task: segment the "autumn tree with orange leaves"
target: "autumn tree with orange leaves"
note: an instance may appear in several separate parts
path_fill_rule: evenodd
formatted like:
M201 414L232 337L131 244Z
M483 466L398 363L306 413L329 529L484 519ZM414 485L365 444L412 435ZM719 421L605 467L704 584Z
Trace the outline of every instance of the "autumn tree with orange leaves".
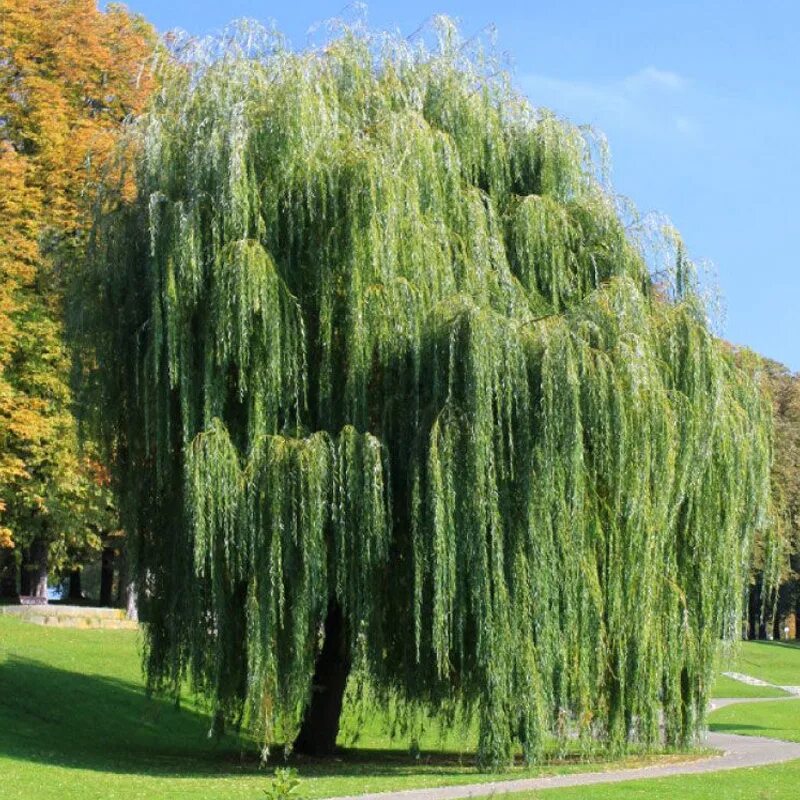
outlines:
M148 64L157 38L151 26L118 5L98 12L94 0L0 0L0 293L0 591L14 592L20 566L23 593L45 593L48 566L62 568L100 548L102 537L116 522L107 473L94 455L92 442L80 444L70 379L71 361L64 335L64 292L83 247L87 216L87 200L103 164L107 163L124 120L141 109L152 86Z

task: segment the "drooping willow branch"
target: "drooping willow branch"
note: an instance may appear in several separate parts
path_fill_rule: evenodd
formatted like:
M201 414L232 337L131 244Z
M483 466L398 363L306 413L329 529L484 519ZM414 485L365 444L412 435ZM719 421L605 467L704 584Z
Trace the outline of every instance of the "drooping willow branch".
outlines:
M768 495L770 412L756 380L710 332L679 251L680 291L661 291L651 278L642 245L630 234L597 174L583 133L530 105L463 51L450 27L436 49L346 31L321 51L292 52L277 44L169 67L151 111L132 126L126 153L137 178L136 199L105 197L98 215L85 291L98 311L89 327L97 351L103 416L136 539L149 616L147 664L151 685L178 687L186 672L225 716L244 716L268 737L291 740L303 716L328 603L342 608L350 649L381 696L425 706L477 708L483 763L507 761L516 741L533 760L549 737L593 736L619 751L633 741L655 744L662 712L669 742L691 741L703 721L716 641L736 629L751 535L762 522Z

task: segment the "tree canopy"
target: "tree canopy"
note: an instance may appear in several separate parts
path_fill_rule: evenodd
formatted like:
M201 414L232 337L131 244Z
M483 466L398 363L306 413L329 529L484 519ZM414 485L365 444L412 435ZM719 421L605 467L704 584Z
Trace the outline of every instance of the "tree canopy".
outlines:
M179 52L150 108L130 130L122 161L135 176L135 198L108 186L100 201L83 292L96 316L84 324L97 352L99 407L137 551L148 616L146 662L151 687L178 690L187 671L223 717L257 726L267 741L293 741L305 715L317 660L338 614L345 630L341 657L367 677L377 700L478 714L482 762L505 762L517 741L532 760L548 738L597 737L613 749L661 741L660 714L670 743L692 741L703 722L718 639L737 633L753 531L764 521L769 495L771 409L748 360L736 357L713 336L684 250L673 232L658 238L610 194L592 137L521 98L490 57L462 41L451 23L439 19L434 45L347 29L320 48L292 52L277 37L249 27L203 48Z

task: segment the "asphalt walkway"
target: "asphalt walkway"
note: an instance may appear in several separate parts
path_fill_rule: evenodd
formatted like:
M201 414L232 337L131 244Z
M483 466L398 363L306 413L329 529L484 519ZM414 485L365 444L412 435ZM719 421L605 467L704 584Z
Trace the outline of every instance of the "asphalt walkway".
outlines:
M685 775L710 773L746 767L755 767L776 764L800 758L800 743L788 742L769 738L710 732L705 742L706 746L721 751L721 754L686 762L598 772L589 772L554 776L468 784L463 785L366 794L338 798L334 800L448 800L558 788L582 786ZM800 701L795 697L778 698L728 698L713 700L711 708L715 709L736 703L791 701L797 702L800 715Z

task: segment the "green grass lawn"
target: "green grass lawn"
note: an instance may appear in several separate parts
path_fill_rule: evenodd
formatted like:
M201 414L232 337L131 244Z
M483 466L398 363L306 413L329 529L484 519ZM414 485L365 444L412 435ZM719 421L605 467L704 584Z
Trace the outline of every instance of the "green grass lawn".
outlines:
M710 728L716 731L746 735L766 736L791 741L800 742L800 698L796 699L745 705L731 705L714 712L710 717Z
M713 698L743 698L762 697L767 698L787 696L787 693L775 687L768 687L754 686L741 682L720 674L717 677L711 693Z
M125 800L159 798L215 800L262 797L272 771L259 768L252 743L229 735L217 743L208 739L209 719L198 705L187 701L179 712L167 701L147 699L143 692L136 632L46 628L0 616L0 799L27 798L70 800ZM385 731L386 720L370 720L358 741L358 750L349 750L334 761L295 761L302 780L300 798L304 800L370 791L443 785L494 779L619 767L647 763L657 757L579 763L569 758L533 770L520 768L496 776L477 772L468 753L473 743L471 735L452 730L443 740L435 729L421 739L422 755L417 760L409 755L407 741L391 739Z
M719 665L719 672L736 672L760 679L772 684L783 685L800 685L800 645L793 643L751 641L742 643L733 648L732 652L720 654ZM785 692L774 686L764 687L752 686L730 678L719 673L711 692L714 698L729 697L775 697L786 696Z
M722 660L721 671L736 671L778 685L800 685L800 644L777 642L745 642L735 652L731 658Z
M259 768L251 741L230 735L215 743L207 738L209 719L200 706L188 699L180 711L164 700L148 700L143 692L136 632L124 631L92 631L41 627L0 616L0 797L71 800L155 798L215 800L262 797L272 772ZM388 721L382 718L367 721L357 745L333 761L295 761L302 779L299 800L375 791L619 767L645 763L658 757L577 763L569 758L532 770L518 769L498 775L478 773L471 761L472 734L455 729L443 736L434 728L421 737L422 756L416 760L409 755L406 740L392 740L387 733ZM796 737L800 724L800 705L788 701L722 709L711 718L724 730ZM793 672L800 663L800 648L746 643L739 652L735 669L767 679L800 682ZM681 794L666 796L708 797L712 794L691 794L694 781L710 781L719 787L713 798L762 796L729 792L727 786L746 785L755 770L742 772L739 778L728 776L680 779ZM564 794L568 797L659 797L648 782L645 795L634 786L594 787L589 794ZM764 770L764 780L752 778L752 786L769 791L776 774L793 776L795 794L800 765ZM722 678L715 689L723 694L758 690Z
M507 795L510 800L797 800L800 783L800 760L781 765L746 769L739 769L707 775L692 775L670 778L635 781L614 784L551 790Z

